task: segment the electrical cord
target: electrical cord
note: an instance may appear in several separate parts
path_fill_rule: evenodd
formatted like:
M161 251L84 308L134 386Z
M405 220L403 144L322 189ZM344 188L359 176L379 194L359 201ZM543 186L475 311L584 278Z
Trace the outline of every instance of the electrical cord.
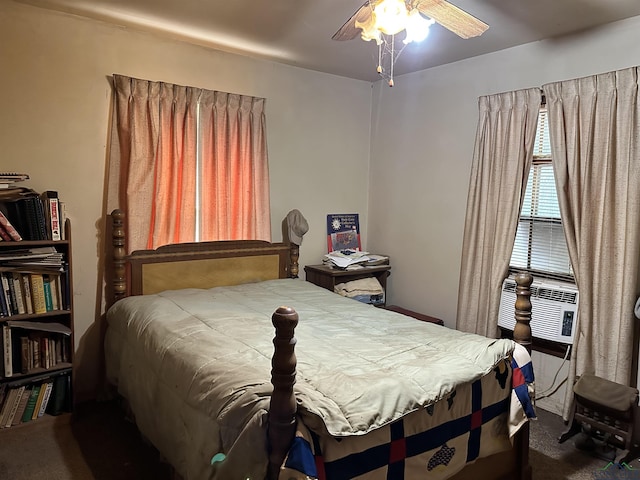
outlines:
M569 356L571 349L571 345L569 344L560 366L555 374L550 387L540 393L535 395L535 400L546 398L554 394L567 380L568 376L563 379L556 387L555 383L559 374L567 360Z

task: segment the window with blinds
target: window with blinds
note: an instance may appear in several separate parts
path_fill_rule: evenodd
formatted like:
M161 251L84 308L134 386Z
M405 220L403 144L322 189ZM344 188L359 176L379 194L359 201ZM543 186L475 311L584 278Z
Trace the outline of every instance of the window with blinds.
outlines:
M567 246L564 234L556 190L552 160L546 109L542 108L539 114L534 151L533 164L528 179L510 264L511 269L519 271L527 270L534 275L573 281L573 273L571 268Z

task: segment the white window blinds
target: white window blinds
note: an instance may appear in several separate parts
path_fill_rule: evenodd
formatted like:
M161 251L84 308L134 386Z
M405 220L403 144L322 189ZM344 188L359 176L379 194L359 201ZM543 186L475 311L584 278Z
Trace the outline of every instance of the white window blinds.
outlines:
M512 269L520 271L525 270L538 275L564 279L573 279L566 242L563 230L557 196L552 161L546 110L541 108L538 121L533 163L528 179L510 264Z

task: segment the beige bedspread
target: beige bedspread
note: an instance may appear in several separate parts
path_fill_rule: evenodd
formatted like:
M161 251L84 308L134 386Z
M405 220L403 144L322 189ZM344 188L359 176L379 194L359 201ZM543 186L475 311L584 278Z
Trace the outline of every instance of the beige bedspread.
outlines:
M508 356L515 344L508 340L494 340L423 322L342 297L303 281L289 279L205 290L190 289L122 299L109 310L106 343L107 377L129 401L140 429L186 479L215 478L263 478L265 469L264 424L271 389L270 378L273 330L271 315L281 304L295 308L301 318L296 331L298 368L295 388L301 417L312 416L307 424L316 424L319 417L333 436L362 435L413 411L446 397L458 384L471 382L489 373L500 360ZM218 452L225 452L228 458L213 469L208 462Z

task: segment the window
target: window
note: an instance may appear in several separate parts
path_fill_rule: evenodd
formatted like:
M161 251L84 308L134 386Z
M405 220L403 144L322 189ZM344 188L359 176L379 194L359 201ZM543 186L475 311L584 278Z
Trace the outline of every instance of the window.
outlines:
M527 270L535 276L539 276L574 281L558 203L552 160L546 109L542 108L539 114L534 151L533 164L529 175L509 268L518 271Z

